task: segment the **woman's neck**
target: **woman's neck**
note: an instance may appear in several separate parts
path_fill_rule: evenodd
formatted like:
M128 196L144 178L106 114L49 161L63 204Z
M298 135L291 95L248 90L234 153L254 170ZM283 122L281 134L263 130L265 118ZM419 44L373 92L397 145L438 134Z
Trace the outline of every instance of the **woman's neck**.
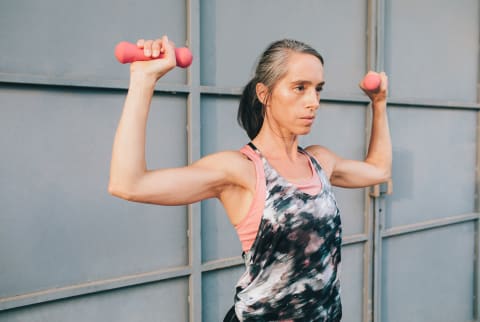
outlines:
M294 161L299 157L298 152L298 136L294 135L287 137L282 137L270 131L263 131L261 130L257 136L252 140L253 144L258 148L267 159L286 159Z

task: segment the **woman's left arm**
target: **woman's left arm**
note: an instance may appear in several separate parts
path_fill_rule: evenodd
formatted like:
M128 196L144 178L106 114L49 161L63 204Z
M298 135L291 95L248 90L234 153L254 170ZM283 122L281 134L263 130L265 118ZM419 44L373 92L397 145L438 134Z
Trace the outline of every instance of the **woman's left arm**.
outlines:
M372 126L370 139L367 156L364 161L349 160L341 158L332 152L322 147L311 147L313 153L320 161L330 175L330 180L332 185L349 188L357 188L370 186L388 181L391 177L392 159L392 147L387 115L387 96L388 80L385 73L380 73L381 79L380 89L376 92L367 91L360 83L360 86L372 101Z

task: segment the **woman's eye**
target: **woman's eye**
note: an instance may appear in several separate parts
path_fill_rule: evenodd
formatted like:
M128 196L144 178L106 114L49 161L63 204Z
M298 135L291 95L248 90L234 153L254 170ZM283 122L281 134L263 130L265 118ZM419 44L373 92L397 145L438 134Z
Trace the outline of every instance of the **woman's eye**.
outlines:
M299 85L295 87L294 90L300 92L304 90L305 88L305 86L303 85Z
M317 87L316 90L317 92L321 92L323 89L323 87Z

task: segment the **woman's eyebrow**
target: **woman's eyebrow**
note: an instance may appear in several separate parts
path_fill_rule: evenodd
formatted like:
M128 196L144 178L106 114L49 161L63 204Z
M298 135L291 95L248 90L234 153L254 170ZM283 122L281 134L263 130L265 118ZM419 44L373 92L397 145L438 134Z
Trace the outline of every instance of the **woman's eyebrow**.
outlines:
M313 82L308 80L296 80L291 82L293 83L291 84L313 84ZM324 86L325 82L326 81L322 81L315 85L320 86Z

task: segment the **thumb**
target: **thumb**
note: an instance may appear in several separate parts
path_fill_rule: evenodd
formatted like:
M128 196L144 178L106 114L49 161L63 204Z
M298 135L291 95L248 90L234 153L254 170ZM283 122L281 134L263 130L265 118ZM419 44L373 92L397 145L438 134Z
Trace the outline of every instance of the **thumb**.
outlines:
M165 59L172 64L173 64L173 67L176 66L176 61L175 46L174 42L170 41L166 35L165 34L162 38L161 44L161 54L163 55L163 59Z

